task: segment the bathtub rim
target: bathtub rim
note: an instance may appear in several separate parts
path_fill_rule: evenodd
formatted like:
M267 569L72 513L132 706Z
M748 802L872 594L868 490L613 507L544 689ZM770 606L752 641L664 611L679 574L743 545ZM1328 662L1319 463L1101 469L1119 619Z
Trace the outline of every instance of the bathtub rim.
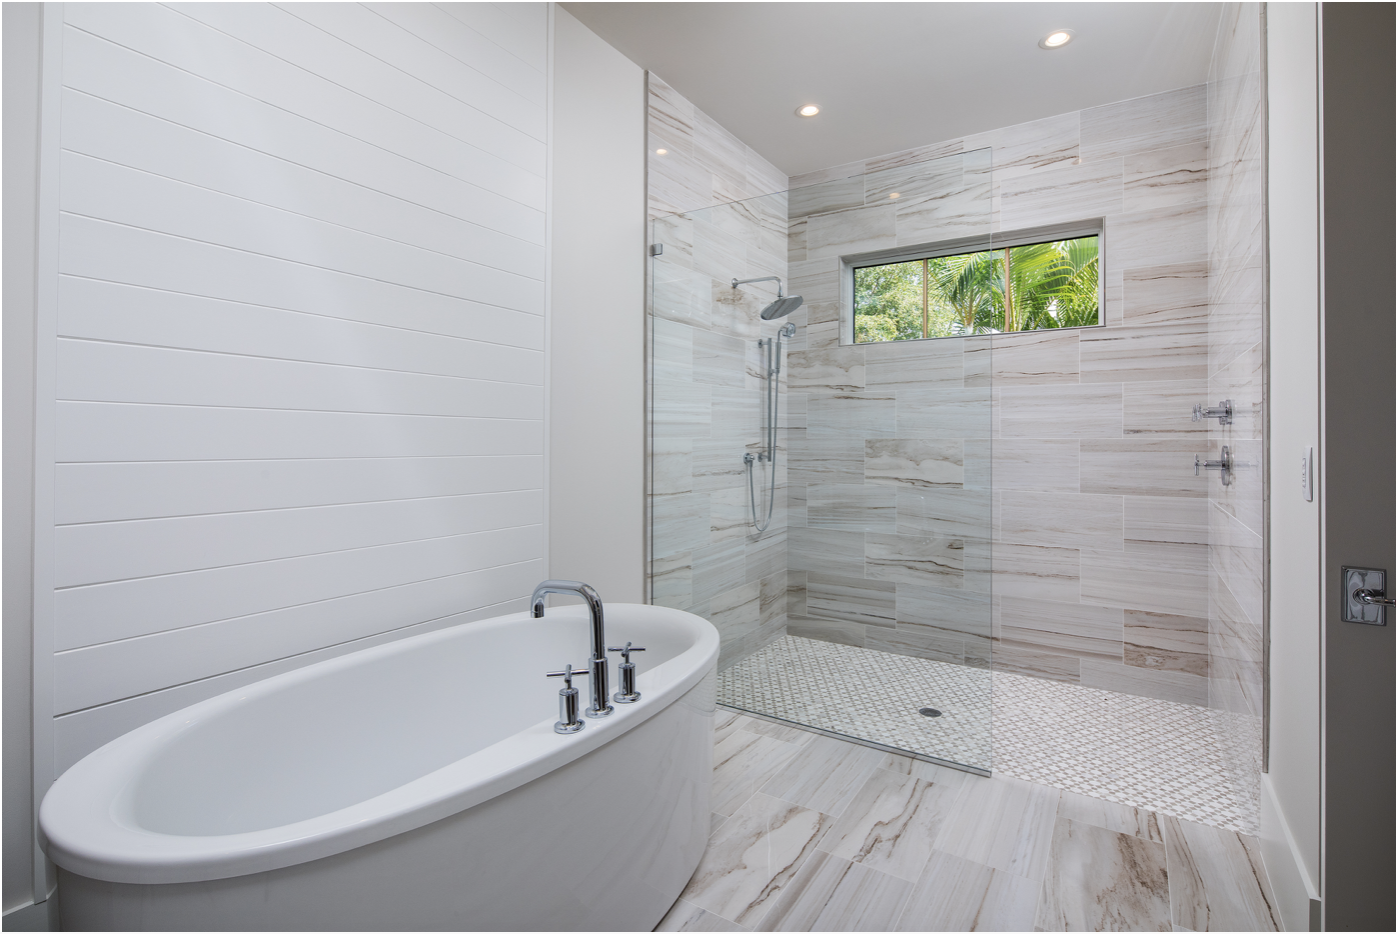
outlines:
M184 732L233 708L318 677L491 628L511 626L532 619L525 611L404 638L295 669L199 702L147 723L105 744L76 763L51 786L39 809L40 843L51 860L68 871L107 882L150 884L210 881L289 867L334 855L430 824L514 789L586 755L668 708L716 666L720 639L709 621L684 611L640 604L609 604L609 615L678 625L694 634L692 645L639 677L644 697L638 704L616 706L616 712L602 720L589 720L581 733L564 736L553 732L551 716L476 752L388 791L341 809L276 827L225 835L187 836L154 832L137 826L130 814L134 779L152 758ZM549 617L584 617L584 606L549 609Z

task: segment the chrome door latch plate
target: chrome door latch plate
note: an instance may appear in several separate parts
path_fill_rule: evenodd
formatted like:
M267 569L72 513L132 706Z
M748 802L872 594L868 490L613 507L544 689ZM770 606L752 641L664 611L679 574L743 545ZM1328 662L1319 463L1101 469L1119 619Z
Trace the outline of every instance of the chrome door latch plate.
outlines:
M1386 573L1385 569L1357 568L1344 566L1342 570L1343 580L1343 621L1371 625L1386 626L1386 607L1394 602L1386 595Z

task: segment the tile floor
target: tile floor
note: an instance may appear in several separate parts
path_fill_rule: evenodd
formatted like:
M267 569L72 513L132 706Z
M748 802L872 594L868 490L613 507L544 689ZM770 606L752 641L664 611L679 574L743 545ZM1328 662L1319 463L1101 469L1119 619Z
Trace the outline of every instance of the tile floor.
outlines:
M1222 711L1002 672L996 672L799 637L783 636L719 674L718 700L726 705L993 771L996 776L1016 778L1243 833L1255 833L1258 826L1258 769L1229 747L1238 726L1227 729ZM917 712L923 705L942 710L940 718L926 718Z
M687 888L657 930L877 930L906 931L1073 930L1277 930L1271 900L1254 837L1003 775L986 778L720 709L717 722L712 831L706 854Z

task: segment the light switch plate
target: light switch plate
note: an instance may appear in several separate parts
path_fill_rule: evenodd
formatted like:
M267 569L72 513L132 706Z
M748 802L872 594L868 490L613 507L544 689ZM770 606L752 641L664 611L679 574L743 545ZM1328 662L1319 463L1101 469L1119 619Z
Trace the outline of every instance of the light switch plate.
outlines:
M1311 445L1305 449L1301 464L1301 490L1306 502L1313 502L1314 498L1314 449Z
M1358 589L1367 589L1383 594L1386 589L1386 573L1385 569L1355 568L1346 566L1342 568L1343 580L1343 621L1382 626L1386 625L1386 611L1385 607L1361 603L1352 596Z

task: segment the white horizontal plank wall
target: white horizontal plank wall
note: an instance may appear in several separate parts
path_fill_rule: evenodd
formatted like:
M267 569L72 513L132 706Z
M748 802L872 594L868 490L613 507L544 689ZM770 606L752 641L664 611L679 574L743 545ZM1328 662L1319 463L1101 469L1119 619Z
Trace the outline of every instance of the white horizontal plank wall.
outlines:
M56 774L99 744L165 712L268 675L386 639L519 609L544 570L545 282L548 139L548 15L546 3L194 4L66 4L63 33L54 464L54 694Z

